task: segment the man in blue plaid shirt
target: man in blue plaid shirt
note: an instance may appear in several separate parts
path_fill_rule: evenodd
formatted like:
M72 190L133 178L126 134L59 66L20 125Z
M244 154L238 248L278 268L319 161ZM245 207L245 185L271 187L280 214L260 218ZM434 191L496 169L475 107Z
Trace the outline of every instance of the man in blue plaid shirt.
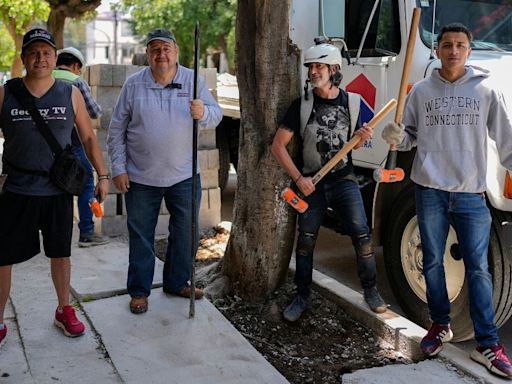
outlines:
M74 152L87 170L89 176L88 181L83 193L78 198L79 227L80 233L78 245L81 247L86 247L108 243L108 238L99 234L95 233L93 219L91 210L89 206L89 202L94 196L94 179L92 167L85 154L84 149L78 137L75 129L72 134L72 143ZM58 51L57 67L53 72L53 76L57 79L71 82L79 89L85 100L86 108L91 119L95 119L100 117L102 113L101 106L93 99L89 86L85 80L80 77L81 71L85 64L85 59L79 50L73 47L68 47Z

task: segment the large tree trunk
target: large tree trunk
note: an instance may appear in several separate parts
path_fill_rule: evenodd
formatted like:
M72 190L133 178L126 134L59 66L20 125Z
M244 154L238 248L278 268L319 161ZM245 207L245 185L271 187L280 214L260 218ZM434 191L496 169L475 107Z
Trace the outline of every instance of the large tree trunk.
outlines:
M56 44L58 49L62 49L64 44L64 29L66 17L66 13L62 10L57 10L52 8L49 15L47 22L47 27L48 31L52 34L55 39Z
M20 56L22 48L23 35L16 34L16 21L12 19L4 19L5 25L9 33L15 44L15 53L13 61L11 65L11 77L13 78L17 77L21 77L22 75L23 64ZM25 26L28 30L29 25Z
M289 184L289 180L271 153L271 144L279 122L293 99L299 95L299 57L297 49L289 44L289 22L290 0L240 0L238 4L236 42L237 75L240 94L241 115L240 152L238 167L238 181L235 202L232 232L225 256L223 271L229 278L231 289L246 299L255 300L264 298L282 282L286 274L292 250L295 227L295 216L292 209L282 200L280 194L283 188Z

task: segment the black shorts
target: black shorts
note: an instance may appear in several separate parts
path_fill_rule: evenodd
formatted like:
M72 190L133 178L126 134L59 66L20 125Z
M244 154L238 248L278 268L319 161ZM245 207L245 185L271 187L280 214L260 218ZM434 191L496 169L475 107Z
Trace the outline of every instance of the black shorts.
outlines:
M43 237L43 244L46 256L51 258L64 257L69 257L71 253L71 243L73 220L73 196L69 194L61 194L53 196L30 196L4 191L0 196L0 266L9 265L25 261L40 253L39 230Z

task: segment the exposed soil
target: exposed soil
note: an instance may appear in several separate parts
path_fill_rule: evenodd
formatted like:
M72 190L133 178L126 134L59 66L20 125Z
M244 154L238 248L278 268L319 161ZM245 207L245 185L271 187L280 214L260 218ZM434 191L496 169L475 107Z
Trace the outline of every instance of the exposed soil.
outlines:
M313 290L310 307L296 323L290 323L283 319L282 310L289 304L293 297L294 287L290 276L286 283L276 291L263 303L248 303L239 297L233 295L213 300L213 303L253 346L277 369L292 383L341 383L343 374L360 369L399 363L411 363L386 344L382 344L371 330L353 320L337 305ZM198 270L221 259L229 236L228 231L218 228L215 231L203 234L196 264ZM157 252L161 258L165 253L166 239L157 242Z

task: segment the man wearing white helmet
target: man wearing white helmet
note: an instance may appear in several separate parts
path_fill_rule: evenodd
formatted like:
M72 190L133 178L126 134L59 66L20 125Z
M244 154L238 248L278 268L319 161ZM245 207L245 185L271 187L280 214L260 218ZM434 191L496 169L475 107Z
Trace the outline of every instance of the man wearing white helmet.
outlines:
M312 181L312 176L334 156L353 135L359 135L362 139L356 149L373 136L370 126L361 126L359 112L360 99L358 95L348 93L338 87L342 78L341 69L342 59L339 49L329 44L318 44L308 49L305 54L304 64L308 69L308 78L305 89L305 95L292 103L275 135L271 151L305 197L309 207L307 211L299 215L298 224L298 236L296 248L296 267L295 282L298 290L293 301L284 311L283 316L289 321L296 321L308 307L312 279L313 253L319 229L322 223L327 207L331 207L344 224L347 233L351 236L357 256L358 274L364 289L364 299L373 311L383 313L387 307L377 290L376 267L370 231L357 181L353 172L351 152L341 161L315 186ZM286 148L295 133L301 139L300 154L297 165L292 159ZM307 90L308 81L313 86L312 92Z
M93 217L89 204L90 200L94 198L94 177L92 167L85 153L82 145L75 130L72 130L72 144L74 153L80 160L86 169L88 174L88 180L83 192L78 198L78 207L79 221L78 225L80 233L78 243L80 247L86 247L108 243L108 238L99 234L95 233ZM82 69L85 65L85 60L81 52L77 49L73 47L67 47L58 51L57 66L53 72L53 76L58 79L70 82L78 88L84 98L87 111L91 119L95 119L100 117L102 113L101 106L93 99L89 86L85 80L80 76Z

